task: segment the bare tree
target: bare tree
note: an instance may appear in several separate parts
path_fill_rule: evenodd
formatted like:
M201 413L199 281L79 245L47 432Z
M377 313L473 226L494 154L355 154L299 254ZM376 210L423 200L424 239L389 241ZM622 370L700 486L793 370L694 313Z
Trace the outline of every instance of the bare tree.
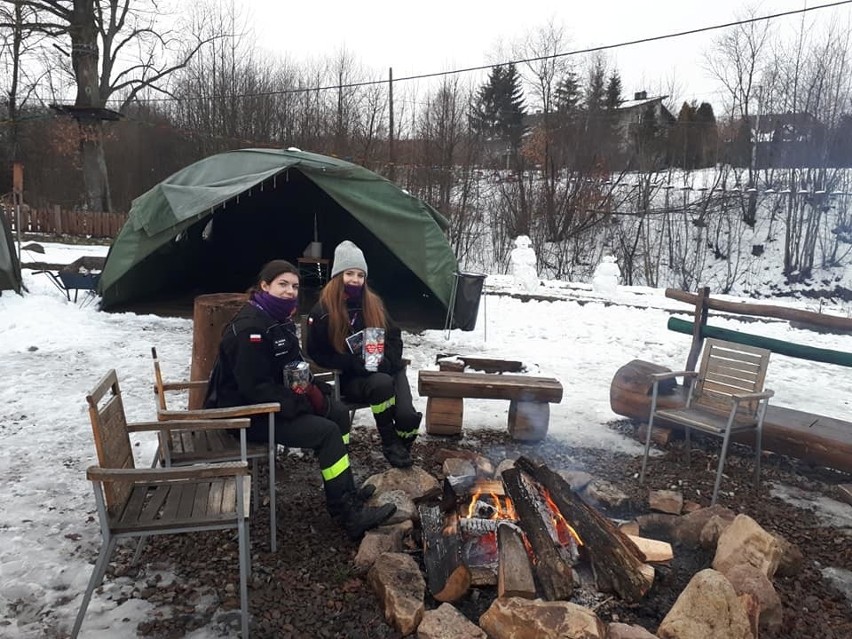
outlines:
M5 4L14 3L33 10L32 19L24 27L46 34L59 47L70 46L70 72L74 78L76 89L73 112L79 123L81 153L87 205L92 210L111 210L111 200L102 140L104 111L109 100L115 97L120 101L119 111L132 102L140 92L148 90L169 94L165 83L172 73L183 66L206 44L218 36L207 32L180 33L162 27L157 20L162 11L155 0L4 0ZM122 57L133 61L126 65L118 60Z
M738 118L746 125L751 126L752 103L762 90L760 79L769 51L771 27L768 21L756 21L737 25L727 30L715 40L712 48L705 54L706 68L724 87L729 101L728 108L731 120ZM755 223L756 209L756 192L752 190L746 215L746 221L751 225ZM756 168L753 160L749 164L748 178L751 189L756 186ZM754 18L757 14L756 7L748 7L741 18ZM751 134L752 149L757 143L757 130Z

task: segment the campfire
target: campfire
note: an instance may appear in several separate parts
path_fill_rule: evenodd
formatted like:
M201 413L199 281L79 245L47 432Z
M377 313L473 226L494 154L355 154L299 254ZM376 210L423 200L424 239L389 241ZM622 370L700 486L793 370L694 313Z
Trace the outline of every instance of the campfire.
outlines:
M610 521L580 499L559 475L522 457L497 480L449 477L445 478L441 503L437 506L420 506L424 547L424 560L429 588L436 600L449 602L461 599L472 585L498 585L498 596L542 597L548 600L569 600L576 586L589 584L601 591L613 591L626 600L637 601L648 591L653 579L653 568L647 565L640 549Z

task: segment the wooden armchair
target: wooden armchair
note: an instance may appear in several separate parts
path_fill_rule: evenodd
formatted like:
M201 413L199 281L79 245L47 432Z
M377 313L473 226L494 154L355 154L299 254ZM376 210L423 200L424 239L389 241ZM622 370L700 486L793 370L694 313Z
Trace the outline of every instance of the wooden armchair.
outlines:
M759 486L763 423L769 400L775 393L763 388L771 351L715 339L706 339L699 370L661 373L653 375L652 401L640 479L643 484L649 453L652 430L656 418L685 427L688 460L690 448L690 431L694 429L723 439L711 505L716 503L731 434L747 431L755 431L755 487ZM656 409L660 381L682 376L691 383L686 404L683 408Z
M248 638L248 615L249 535L247 516L250 498L250 477L246 461L168 468L136 469L129 433L148 431L168 432L188 428L189 422L169 422L127 423L116 372L112 369L87 397L99 465L88 467L87 476L93 484L102 537L102 545L71 633L72 639L77 637L94 590L100 585L118 540L122 538L235 528L238 532L242 637ZM249 419L192 421L191 427L197 430L240 429L243 442Z
M173 429L159 434L159 445L153 464L159 463L166 467L206 462L224 462L245 458L254 464L266 459L269 465L270 533L270 547L274 553L277 549L276 497L275 480L275 454L274 419L281 406L277 403L267 403L225 408L172 410L168 407L167 393L197 391L203 394L207 386L207 380L168 382L164 381L156 349L152 347L154 374L154 390L156 395L158 419L174 421L188 420L231 419L263 414L268 415L268 443L245 443L245 452L241 451L241 441L225 430L198 430L188 426L183 429ZM256 492L258 482L254 482Z

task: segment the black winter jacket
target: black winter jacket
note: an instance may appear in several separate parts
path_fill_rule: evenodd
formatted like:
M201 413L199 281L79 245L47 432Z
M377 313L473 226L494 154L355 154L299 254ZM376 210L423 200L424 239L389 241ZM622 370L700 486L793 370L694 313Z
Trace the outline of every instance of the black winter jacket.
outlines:
M285 382L284 369L288 363L303 360L293 321L279 322L264 311L251 304L245 304L226 328L223 334L218 355L210 380L205 404L206 408L227 407L258 403L277 402L281 405L280 416L286 419L292 419L299 415L314 413L306 395L294 394ZM266 415L252 417L252 428L266 423Z
M343 378L362 377L372 374L364 366L363 358L360 354L340 353L336 351L329 337L329 315L319 302L311 311L308 317L308 337L306 348L308 356L319 365L328 368L340 370ZM386 327L383 359L377 370L393 375L405 367L402 360L403 346L400 329L395 325L390 316L386 314ZM350 335L364 329L363 314L359 305L347 304L350 321Z

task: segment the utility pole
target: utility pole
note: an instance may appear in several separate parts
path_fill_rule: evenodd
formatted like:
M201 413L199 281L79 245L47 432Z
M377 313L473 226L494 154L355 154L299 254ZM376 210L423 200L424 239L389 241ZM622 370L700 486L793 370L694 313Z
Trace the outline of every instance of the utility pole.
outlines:
M388 147L388 160L389 164L388 171L388 176L391 181L394 181L395 177L394 137L394 113L393 90L393 75L392 66L389 69L389 88L388 92L389 96L389 124Z

